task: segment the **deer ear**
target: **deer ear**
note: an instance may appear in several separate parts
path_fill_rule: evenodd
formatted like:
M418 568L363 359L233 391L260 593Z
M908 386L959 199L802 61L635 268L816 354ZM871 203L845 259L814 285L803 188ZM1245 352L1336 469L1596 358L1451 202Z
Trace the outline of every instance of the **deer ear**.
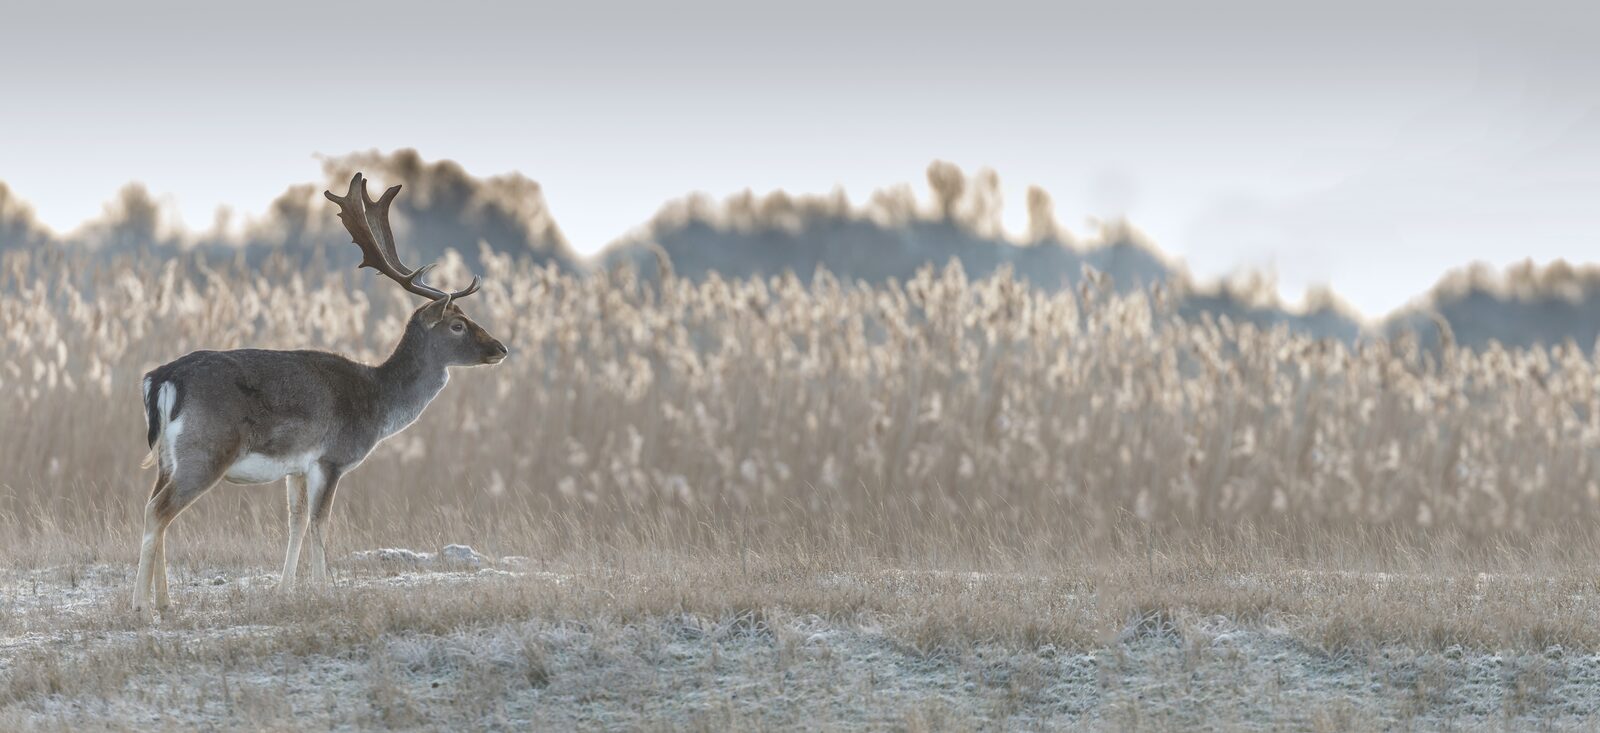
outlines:
M447 297L445 298L440 298L423 307L419 312L422 321L425 325L430 326L436 325L444 319L451 299Z

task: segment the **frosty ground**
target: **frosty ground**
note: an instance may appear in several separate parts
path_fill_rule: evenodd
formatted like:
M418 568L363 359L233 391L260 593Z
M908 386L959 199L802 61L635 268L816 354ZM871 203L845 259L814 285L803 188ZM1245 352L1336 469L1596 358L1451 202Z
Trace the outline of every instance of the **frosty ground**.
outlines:
M494 558L460 547L425 553L397 549L358 553L336 563L333 587L279 594L276 575L245 567L191 565L174 568L174 608L152 624L128 611L132 567L100 563L13 569L0 578L0 729L309 729L828 728L961 729L978 727L1147 729L1412 726L1422 728L1591 727L1600 717L1600 658L1591 642L1562 626L1593 615L1594 585L1578 579L1479 575L1437 578L1391 573L1310 571L1199 573L1165 570L1167 598L1144 577L1113 585L1111 576L845 568L748 558L739 562L649 562L553 568L525 558ZM1518 627L1503 614L1511 600L1566 607Z

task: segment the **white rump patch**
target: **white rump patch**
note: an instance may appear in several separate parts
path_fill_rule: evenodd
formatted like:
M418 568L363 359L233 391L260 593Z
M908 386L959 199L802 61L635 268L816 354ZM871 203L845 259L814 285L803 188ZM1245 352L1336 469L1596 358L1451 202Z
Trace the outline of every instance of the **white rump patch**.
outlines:
M157 398L158 415L164 420L171 420L171 413L176 401L177 393L177 387L171 381L162 383ZM146 389L148 393L148 380Z
M163 424L158 434L158 438L161 458L165 463L163 470L169 476L177 473L175 444L183 428L183 419L171 420L171 414L177 398L177 386L170 382L165 382L160 386L157 398L157 417Z
M165 462L164 471L169 475L175 475L177 470L175 445L178 437L182 432L183 426L183 421L181 418L166 424L159 438L162 458Z

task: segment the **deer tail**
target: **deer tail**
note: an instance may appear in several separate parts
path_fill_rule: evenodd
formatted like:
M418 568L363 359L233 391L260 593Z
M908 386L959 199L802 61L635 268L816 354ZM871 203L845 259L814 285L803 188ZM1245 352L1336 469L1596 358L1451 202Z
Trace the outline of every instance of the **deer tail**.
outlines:
M167 428L173 418L177 405L177 385L171 381L155 379L147 375L143 383L144 400L147 422L147 442L150 449L141 464L142 469L155 466L159 463Z

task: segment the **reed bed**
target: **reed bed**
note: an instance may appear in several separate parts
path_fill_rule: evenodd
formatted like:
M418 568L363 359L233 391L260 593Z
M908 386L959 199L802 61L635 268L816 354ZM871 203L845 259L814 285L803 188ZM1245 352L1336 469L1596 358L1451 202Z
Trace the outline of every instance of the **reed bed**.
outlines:
M1007 274L971 282L954 266L874 288L833 279L643 280L626 270L579 276L484 251L486 286L464 306L514 353L499 367L461 370L419 423L381 446L340 491L339 530L372 541L455 533L527 543L627 536L674 548L721 547L720 543L864 544L879 553L1048 552L1057 547L1235 531L1414 537L1448 534L1458 543L1523 543L1550 533L1580 532L1600 516L1600 371L1591 355L1569 344L1546 350L1423 348L1406 338L1345 344L1215 319L1177 318L1159 289L1120 295L1092 275L1077 291L1041 292ZM281 258L253 267L131 258L109 263L11 253L0 264L0 543L17 556L113 552L130 534L152 476L136 468L146 449L139 385L143 372L195 348L318 348L381 361L415 303L393 286L341 265L298 270ZM282 510L260 490L222 486L178 523L235 536L243 523L276 526ZM439 272L446 282L466 277L453 257Z

